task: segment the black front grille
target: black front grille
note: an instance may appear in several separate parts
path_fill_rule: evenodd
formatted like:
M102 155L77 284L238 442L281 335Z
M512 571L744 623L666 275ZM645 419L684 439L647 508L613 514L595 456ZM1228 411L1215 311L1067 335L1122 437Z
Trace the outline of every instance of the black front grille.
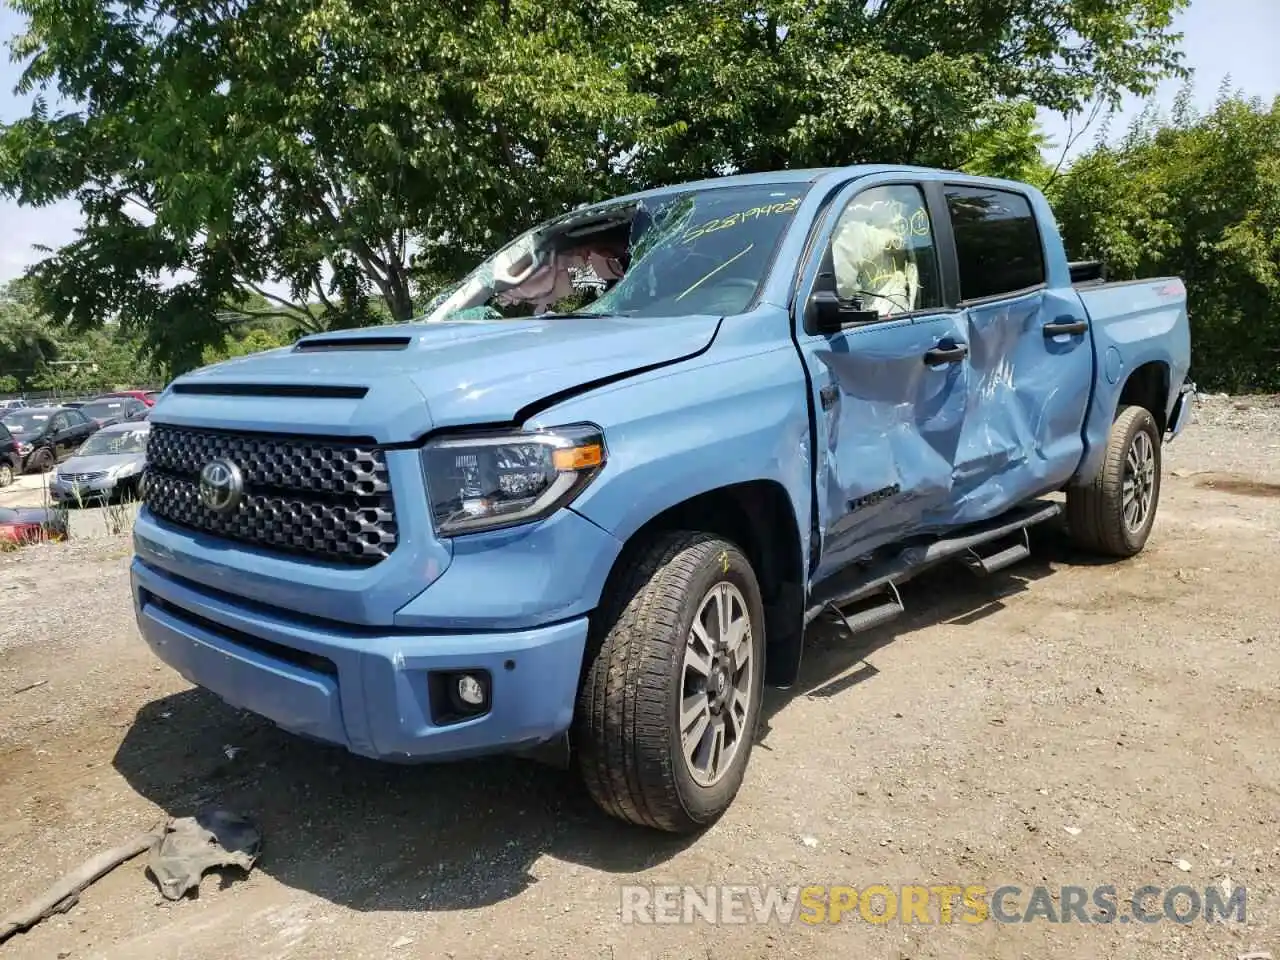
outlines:
M182 526L283 551L312 555L352 564L373 564L388 556L397 544L397 524L384 451L374 445L340 440L235 433L155 424L151 428L147 448L147 506L154 514ZM199 497L199 476L205 465L220 458L238 465L244 477L244 496L235 508L222 514L204 506Z

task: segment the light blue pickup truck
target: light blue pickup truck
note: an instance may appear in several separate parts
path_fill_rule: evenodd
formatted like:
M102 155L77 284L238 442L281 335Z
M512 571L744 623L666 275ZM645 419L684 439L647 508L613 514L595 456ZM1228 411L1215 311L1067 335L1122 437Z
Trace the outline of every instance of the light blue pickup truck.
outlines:
M903 612L899 584L941 561L989 574L1028 555L1027 529L1062 513L1077 544L1105 556L1130 557L1145 546L1159 504L1162 444L1182 431L1193 409L1185 288L1177 278L1106 284L1096 263L1069 263L1046 199L1027 185L914 167L863 166L740 176L662 188L575 210L524 233L431 303L419 323L310 335L292 346L203 368L172 383L151 414L146 503L136 523L132 584L140 632L158 656L192 682L291 731L376 759L411 762L562 747L603 809L636 824L683 833L711 824L733 801L748 763L765 685L795 682L806 624L827 610L863 630Z

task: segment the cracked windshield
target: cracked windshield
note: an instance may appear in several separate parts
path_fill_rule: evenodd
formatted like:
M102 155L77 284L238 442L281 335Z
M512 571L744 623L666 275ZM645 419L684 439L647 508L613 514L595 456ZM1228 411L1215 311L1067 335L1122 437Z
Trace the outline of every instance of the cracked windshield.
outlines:
M791 222L807 184L763 184L754 186L705 189L582 210L535 228L504 248L428 307L426 321L489 320L551 315L651 317L694 314L730 315L743 312L753 301L787 225Z

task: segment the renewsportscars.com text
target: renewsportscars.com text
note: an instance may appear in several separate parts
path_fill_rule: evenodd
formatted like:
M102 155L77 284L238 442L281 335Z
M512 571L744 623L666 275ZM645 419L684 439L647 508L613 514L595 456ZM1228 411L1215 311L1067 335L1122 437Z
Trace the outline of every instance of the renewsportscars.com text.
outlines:
M1046 887L925 884L900 885L871 884L862 888L848 885L771 886L765 885L628 885L621 888L621 920L629 924L753 923L758 924L831 924L849 922L921 924L1040 923L1124 924L1246 922L1246 889L1209 886L1201 890L1185 885L1167 888L1151 885L1121 892L1115 885Z

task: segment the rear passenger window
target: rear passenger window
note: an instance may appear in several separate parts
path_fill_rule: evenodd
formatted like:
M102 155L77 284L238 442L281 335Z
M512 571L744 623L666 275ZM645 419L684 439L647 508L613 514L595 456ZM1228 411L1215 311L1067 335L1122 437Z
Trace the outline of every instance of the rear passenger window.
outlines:
M1010 293L1038 285L1046 281L1043 250L1034 214L1026 197L1019 194L987 188L950 186L945 190L955 236L962 300L972 300Z

